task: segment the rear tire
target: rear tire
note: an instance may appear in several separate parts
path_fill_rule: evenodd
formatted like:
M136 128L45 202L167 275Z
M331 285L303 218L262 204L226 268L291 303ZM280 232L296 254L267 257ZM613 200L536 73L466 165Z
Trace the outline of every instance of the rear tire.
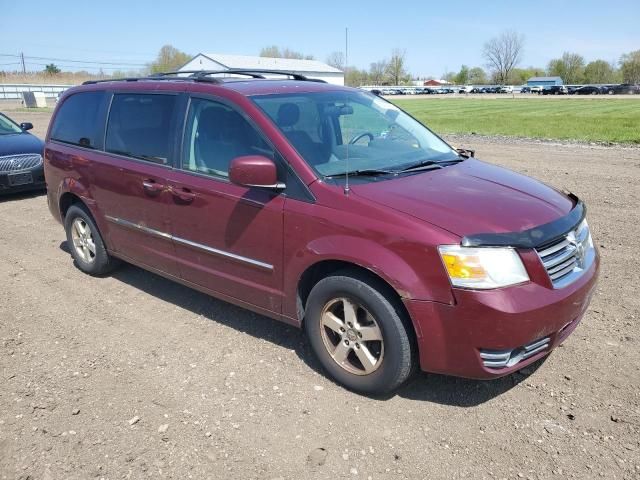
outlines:
M414 364L414 350L410 328L410 323L397 300L387 293L383 283L361 272L346 270L320 280L310 292L305 311L305 330L315 354L324 368L333 379L351 390L366 394L381 394L393 391L406 381L412 373Z
M82 271L91 275L103 275L110 272L119 264L118 260L110 256L107 251L103 240L97 227L89 211L83 205L73 204L67 211L64 220L64 224L67 237L67 244L76 265Z

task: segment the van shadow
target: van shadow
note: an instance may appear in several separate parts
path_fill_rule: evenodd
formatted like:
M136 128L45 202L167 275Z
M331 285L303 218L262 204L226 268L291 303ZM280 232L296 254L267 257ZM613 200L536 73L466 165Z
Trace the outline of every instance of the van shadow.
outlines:
M305 337L304 332L297 328L241 308L199 292L155 274L129 264L125 264L112 273L111 277L166 302L170 303L186 310L254 337L294 351L301 360L311 369L326 377L326 374L315 357ZM397 395L408 399L460 407L472 407L485 403L509 390L528 376L518 373L492 381L478 381L421 372L415 375L412 380L392 394L370 397L382 401L390 399ZM540 361L524 370L529 374L536 370L542 362ZM66 242L62 242L59 249L69 252Z

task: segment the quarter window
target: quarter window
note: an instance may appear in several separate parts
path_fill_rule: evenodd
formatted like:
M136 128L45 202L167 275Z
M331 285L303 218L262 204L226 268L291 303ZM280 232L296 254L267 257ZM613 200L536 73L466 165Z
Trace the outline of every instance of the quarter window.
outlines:
M64 101L57 113L52 128L51 139L88 148L101 148L101 133L103 125L103 116L101 119L102 103L104 96L104 92L85 92L72 95Z
M107 127L106 148L108 152L132 157L161 164L169 164L172 140L172 123L176 106L176 96L172 95L152 94L115 94L112 102Z
M253 126L239 113L226 105L210 100L194 98L191 101L188 115L183 152L182 167L185 170L226 178L228 174L230 162L237 157L247 155L263 155L273 159L274 155L273 149L267 144Z

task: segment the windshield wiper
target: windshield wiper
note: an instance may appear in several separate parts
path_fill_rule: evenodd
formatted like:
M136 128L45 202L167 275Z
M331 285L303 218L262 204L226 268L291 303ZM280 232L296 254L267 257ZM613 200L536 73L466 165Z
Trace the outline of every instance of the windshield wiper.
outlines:
M327 175L324 177L329 178L344 177L348 175L351 176L367 176L388 175L386 174L396 175L400 172L392 170L376 169L363 169L361 170L355 170L347 172L342 172L334 174Z
M436 161L434 160L424 160L410 165L403 168L398 171L400 173L424 170L427 170L439 168L443 168L443 166L464 161L466 158L461 156L453 159Z
M408 172L433 169L442 168L442 165L440 165L440 162L430 160L428 161L424 161L413 164L401 169L400 172Z

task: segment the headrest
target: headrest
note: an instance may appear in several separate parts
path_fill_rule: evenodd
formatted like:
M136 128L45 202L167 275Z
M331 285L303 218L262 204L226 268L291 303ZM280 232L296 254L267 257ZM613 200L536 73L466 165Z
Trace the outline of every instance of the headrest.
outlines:
M296 104L292 103L285 103L280 106L278 111L277 118L277 124L281 127L290 127L294 125L298 122L300 115L300 109Z

